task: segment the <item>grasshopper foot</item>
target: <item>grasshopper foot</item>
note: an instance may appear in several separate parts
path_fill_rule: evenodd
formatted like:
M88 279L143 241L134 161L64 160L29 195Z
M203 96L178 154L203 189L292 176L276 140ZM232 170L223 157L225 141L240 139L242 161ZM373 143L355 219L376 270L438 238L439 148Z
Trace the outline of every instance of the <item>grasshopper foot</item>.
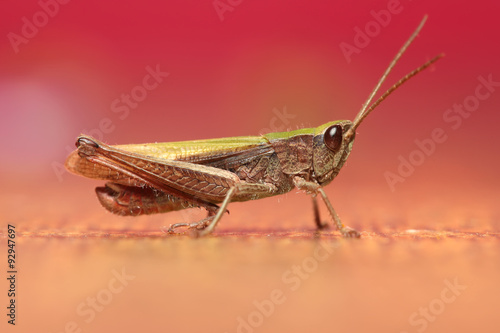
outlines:
M344 226L340 231L343 237L348 238L360 238L361 234L356 230L352 228Z
M179 228L186 227L189 229L202 230L206 228L211 222L213 220L214 216L210 216L208 217L203 219L197 222L191 223L179 223L171 224L168 230L167 229L167 233L171 233L169 234L175 233L175 229Z

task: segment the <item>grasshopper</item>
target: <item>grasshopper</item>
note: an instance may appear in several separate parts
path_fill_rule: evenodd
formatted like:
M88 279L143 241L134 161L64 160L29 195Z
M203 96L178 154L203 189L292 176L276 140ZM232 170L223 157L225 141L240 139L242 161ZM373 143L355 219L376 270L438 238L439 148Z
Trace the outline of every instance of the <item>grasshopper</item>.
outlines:
M198 235L205 235L213 231L230 202L239 202L258 199L283 194L297 188L311 194L316 226L323 229L326 225L321 222L316 198L319 193L338 229L344 237L360 237L360 233L342 223L329 200L323 188L336 177L351 152L357 128L368 115L391 93L409 79L441 58L443 54L438 55L401 79L370 105L380 87L400 58L421 30L427 18L425 16L417 28L395 56L353 121L346 120L332 121L315 128L305 128L287 132L271 133L259 136L249 136L165 143L118 145L111 146L83 134L76 141L77 149L68 156L65 166L69 171L82 176L110 181L103 187L96 187L97 198L105 208L115 214L127 216L161 213L196 207L206 208L208 217L194 223L177 223L170 226L169 233L180 227L192 228Z

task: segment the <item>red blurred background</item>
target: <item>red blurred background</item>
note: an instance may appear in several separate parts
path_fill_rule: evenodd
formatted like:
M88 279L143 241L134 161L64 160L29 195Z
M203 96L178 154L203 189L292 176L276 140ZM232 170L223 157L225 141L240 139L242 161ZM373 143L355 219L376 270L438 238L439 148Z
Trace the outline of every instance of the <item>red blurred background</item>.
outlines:
M161 235L160 226L201 217L182 213L132 218L114 217L101 208L92 189L103 182L78 178L61 168L79 133L91 134L112 145L262 134L268 130L284 130L317 126L332 120L353 119L394 55L427 13L429 17L425 27L386 82L383 89L442 51L447 56L396 91L360 126L352 154L340 175L326 190L345 224L386 237L382 232L418 229L499 234L500 163L498 126L500 118L500 86L494 89L459 125L443 119L452 107L474 100L480 76L500 83L499 4L495 1L458 2L416 1L357 1L257 1L233 0L131 1L119 2L30 0L0 2L0 142L1 216L3 234L8 223L14 224L23 238L22 323L31 330L63 331L65 322L78 318L73 311L86 296L95 294L109 279L111 268L124 266L139 278L130 292L124 293L92 324L93 331L110 331L118 322L123 329L145 329L144 322L135 318L138 304L152 327L166 318L182 327L202 327L219 315L213 331L235 331L236 316L251 312L252 299L268 297L269 285L279 285L281 273L310 254L311 243L289 243L289 237L243 242L217 238L182 242L177 238L119 240L87 240L90 235L126 237L130 231L148 231ZM444 280L459 276L470 288L467 294L433 325L437 331L465 328L460 320L487 327L499 305L491 290L498 285L498 245L470 247L470 243L435 243L401 242L386 247L381 239L373 243L366 232L365 243L346 243L309 286L296 295L264 329L301 330L314 321L319 328L331 310L336 327L366 328L356 314L363 314L370 331L408 329L408 315L440 294ZM304 194L294 194L253 202L232 204L217 231L222 234L233 231L254 232L306 230L309 238L314 230L310 203ZM364 30L389 3L398 12L347 60L340 47L341 43L355 44L356 27ZM400 158L423 156L421 163L391 186L386 179L388 172L397 176ZM428 142L437 127L447 137L427 155L419 153L415 140ZM141 88L151 68L167 74L151 91ZM127 108L122 98L133 93L138 99ZM305 318L298 326L291 319ZM193 308L200 320L193 322Z
M101 136L106 143L116 144L170 141L259 134L275 125L282 130L318 125L332 120L353 118L391 59L425 14L430 17L420 36L404 56L384 88L435 55L444 52L447 57L400 89L379 107L358 130L357 142L346 168L328 191L348 194L362 202L356 205L384 205L389 212L420 198L430 206L436 205L450 207L471 218L491 219L498 214L496 202L499 192L499 137L496 130L499 118L500 93L496 92L480 103L478 109L455 130L442 119L445 111L474 93L480 75L500 81L498 3L494 1L466 2L401 1L387 26L382 28L359 53L353 53L349 64L339 46L342 42L354 45L355 27L361 28L374 19L371 13L386 9L390 1L334 2L247 1L217 10L213 1L157 1L123 2L119 5L94 1L78 2L47 6L54 16L45 21L39 13L44 7L36 1L1 2L0 88L2 180L15 185L10 191L24 192L28 187L55 186L61 193L75 184L75 178L60 167L81 132ZM411 175L391 188L384 177L386 171L397 173L399 155L406 157L417 148L413 140L429 138L435 127L443 128L448 138ZM119 99L141 84L149 66L170 74L128 113L114 112L112 105L123 106ZM282 114L285 107L290 117L273 121L278 109ZM41 26L34 33L27 28L24 19ZM366 194L358 188L377 188L378 195ZM107 118L106 133L98 129L102 120ZM23 39L23 33L31 32L30 38ZM402 202L405 196L411 196L410 202Z

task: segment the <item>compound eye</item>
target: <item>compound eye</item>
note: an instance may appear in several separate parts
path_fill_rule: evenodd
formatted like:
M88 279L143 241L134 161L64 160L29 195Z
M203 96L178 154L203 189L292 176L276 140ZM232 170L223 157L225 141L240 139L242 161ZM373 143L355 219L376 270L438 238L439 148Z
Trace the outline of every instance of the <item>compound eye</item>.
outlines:
M324 140L325 144L332 152L336 153L340 148L342 143L343 135L342 130L342 126L340 125L334 125L326 129L324 136Z

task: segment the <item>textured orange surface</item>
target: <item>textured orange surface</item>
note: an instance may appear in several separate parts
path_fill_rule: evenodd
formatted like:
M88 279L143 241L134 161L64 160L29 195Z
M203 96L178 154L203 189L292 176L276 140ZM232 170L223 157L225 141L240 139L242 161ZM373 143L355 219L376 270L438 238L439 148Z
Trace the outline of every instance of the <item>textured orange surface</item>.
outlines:
M498 125L500 121L500 33L498 0L445 2L428 0L400 1L400 12L391 16L390 22L347 59L340 46L344 43L354 44L357 29L364 29L394 1L297 1L283 0L253 1L219 0L235 6L220 19L212 1L130 1L122 4L92 0L68 2L17 49L10 43L10 33L22 34L25 19L31 21L49 0L0 1L0 186L0 331L17 332L348 332L499 332L500 282L500 163ZM91 134L109 144L136 144L263 134L267 132L318 126L330 121L353 118L396 52L426 13L430 16L425 26L385 84L384 88L442 51L447 56L400 88L375 110L359 128L350 159L326 191L343 222L363 232L359 240L343 240L335 230L315 232L310 198L294 191L284 196L228 205L230 214L224 216L214 235L199 240L185 235L166 235L163 231L170 223L195 221L205 216L198 210L132 218L115 217L100 207L93 190L104 183L76 177L61 169L79 133ZM8 223L17 226L17 326L7 325L6 232ZM136 101L128 107L123 98L134 93ZM148 75L157 70L164 75L155 82ZM418 165L402 167L402 159ZM320 205L323 220L327 220L326 210ZM147 96L140 95L147 85Z

